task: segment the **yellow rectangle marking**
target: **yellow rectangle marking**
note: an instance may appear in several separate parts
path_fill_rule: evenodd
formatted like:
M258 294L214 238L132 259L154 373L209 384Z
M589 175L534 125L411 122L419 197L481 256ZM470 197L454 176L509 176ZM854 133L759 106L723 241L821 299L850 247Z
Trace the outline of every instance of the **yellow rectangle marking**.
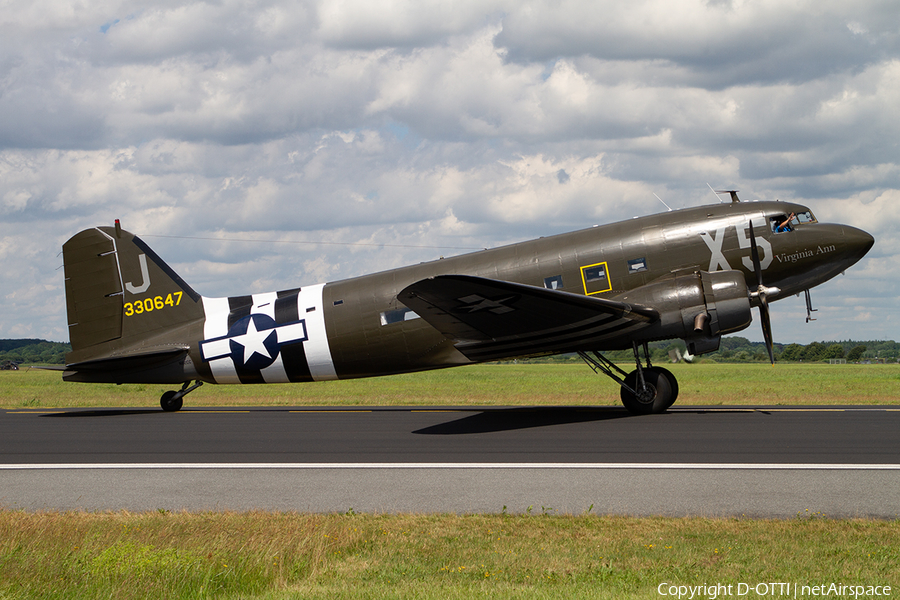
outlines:
M580 267L581 276L584 290L586 295L593 295L609 291L612 289L611 278L610 276L607 261L593 264ZM605 279L607 287L603 289L596 289L589 291L588 281L586 277L586 271L593 268L603 266L602 272L604 276L603 278L599 278L593 281L601 281Z

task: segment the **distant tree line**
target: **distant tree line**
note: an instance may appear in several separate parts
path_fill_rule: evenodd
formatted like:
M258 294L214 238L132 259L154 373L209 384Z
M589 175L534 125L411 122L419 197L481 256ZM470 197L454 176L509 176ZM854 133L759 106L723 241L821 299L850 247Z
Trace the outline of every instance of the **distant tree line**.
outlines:
M832 359L845 359L848 363L879 359L895 363L900 356L900 343L892 341L849 341L836 341L814 342L806 345L775 343L773 348L776 362L823 362ZM737 336L722 337L719 350L696 358L711 361L729 363L768 362L769 358L763 342L752 342L745 338ZM686 349L682 340L649 343L649 348L652 362L661 364L669 361L674 350L683 357ZM632 349L602 353L609 359L618 363L634 362ZM517 362L567 362L580 360L574 353L550 357L520 360Z
M845 340L847 341L816 341L809 344L774 344L775 361L794 362L821 362L833 359L844 359L848 362L856 362L879 359L895 363L900 355L900 344L891 340L861 341ZM760 342L751 342L744 337L730 336L722 339L719 351L703 356L720 362L764 362L769 360L764 345Z
M71 345L67 343L51 342L39 339L0 340L0 363L7 361L23 364L65 364L65 354L71 351Z
M850 362L882 359L895 363L900 356L900 343L892 341L837 341L813 342L807 345L795 344L774 344L775 361L790 362L818 362L842 358ZM65 355L72 350L69 343L50 342L38 339L0 340L0 363L7 361L23 364L65 364ZM736 336L723 337L718 352L703 355L703 359L719 362L765 362L769 360L763 342L752 342L745 338ZM673 349L683 355L686 350L682 341L670 341L649 343L652 361L659 363L667 362ZM632 350L624 350L603 353L611 360L618 362L628 362L633 360ZM520 361L560 362L579 361L577 355L567 354L547 358L518 360Z

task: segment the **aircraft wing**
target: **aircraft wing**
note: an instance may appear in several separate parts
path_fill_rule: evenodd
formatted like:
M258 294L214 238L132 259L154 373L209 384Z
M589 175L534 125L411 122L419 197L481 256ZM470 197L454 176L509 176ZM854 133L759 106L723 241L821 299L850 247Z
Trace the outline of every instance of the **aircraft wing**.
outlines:
M532 354L552 353L599 348L604 341L623 336L658 320L660 316L656 310L620 302L510 282L464 275L443 275L417 281L397 294L399 300L447 337L455 341L458 349L469 359L479 361Z

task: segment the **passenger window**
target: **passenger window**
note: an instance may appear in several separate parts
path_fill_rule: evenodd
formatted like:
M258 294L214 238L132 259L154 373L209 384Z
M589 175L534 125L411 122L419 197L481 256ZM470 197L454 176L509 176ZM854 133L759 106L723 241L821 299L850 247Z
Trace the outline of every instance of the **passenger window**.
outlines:
M380 313L380 321L382 326L408 321L415 319L420 318L415 312L407 308L400 308L402 309L391 310Z
M582 279L586 296L604 292L611 290L612 286L609 279L607 263L605 262L581 267Z
M555 290L564 288L563 281L561 275L555 275L557 276L548 277L544 279L544 288Z

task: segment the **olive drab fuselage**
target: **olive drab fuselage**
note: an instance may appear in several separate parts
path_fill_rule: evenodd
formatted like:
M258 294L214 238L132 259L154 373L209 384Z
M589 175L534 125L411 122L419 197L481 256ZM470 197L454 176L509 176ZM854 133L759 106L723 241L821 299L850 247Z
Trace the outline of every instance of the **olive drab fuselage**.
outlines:
M769 218L796 213L810 213L807 207L785 202L721 204L669 212L591 228L327 284L324 289L325 322L338 377L361 377L375 372L394 373L470 362L454 350L452 343L419 318L383 325L382 313L404 309L397 299L397 292L417 280L436 275L460 273L557 289L572 293L617 298L667 276L705 271L736 270L743 274L749 288L756 283L750 256L749 223L753 221L760 249L760 261L766 284L781 288L780 298L796 294L836 276L860 258L860 246L869 235L844 225L805 223L783 233L774 233L769 226ZM631 348L632 339L622 339L605 349ZM605 268L607 276L589 280L592 268Z

